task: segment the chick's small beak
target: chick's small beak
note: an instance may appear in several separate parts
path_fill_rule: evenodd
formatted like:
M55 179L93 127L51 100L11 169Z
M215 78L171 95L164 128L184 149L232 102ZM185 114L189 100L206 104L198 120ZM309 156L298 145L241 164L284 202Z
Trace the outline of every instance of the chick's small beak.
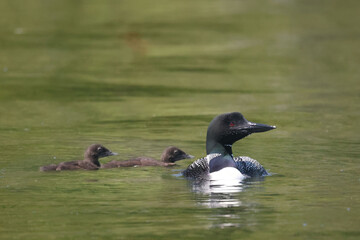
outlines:
M118 155L118 153L109 151L105 151L107 152L103 152L102 155L101 153L99 157L101 158L105 157Z
M174 160L174 162L185 159L189 159L194 158L194 156L184 153L182 154L177 156Z
M115 156L119 154L115 152L109 152L109 156Z

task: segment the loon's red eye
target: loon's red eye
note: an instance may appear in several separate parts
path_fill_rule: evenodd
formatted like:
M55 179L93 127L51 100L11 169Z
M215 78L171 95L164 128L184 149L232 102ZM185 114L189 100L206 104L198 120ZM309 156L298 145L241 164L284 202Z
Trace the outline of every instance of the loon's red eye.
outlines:
M236 125L232 122L230 122L229 127L232 127Z

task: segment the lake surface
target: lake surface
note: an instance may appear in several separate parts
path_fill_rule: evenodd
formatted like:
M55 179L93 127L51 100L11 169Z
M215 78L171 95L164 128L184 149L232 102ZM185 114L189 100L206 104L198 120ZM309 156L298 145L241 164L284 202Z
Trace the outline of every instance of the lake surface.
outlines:
M360 81L360 54L359 1L297 1L293 0L249 1L12 1L2 0L0 7L0 239L294 239L360 239ZM251 179L229 187L196 185L182 178L180 174L193 160L185 160L170 168L138 168L46 173L38 171L39 166L82 158L84 150L92 143L101 143L121 155L100 161L120 160L142 155L158 158L165 147L174 145L197 157L205 156L205 140L208 123L219 113L241 111L248 120L277 126L277 130L249 136L233 145L234 154L250 156L261 162L272 175L262 179Z

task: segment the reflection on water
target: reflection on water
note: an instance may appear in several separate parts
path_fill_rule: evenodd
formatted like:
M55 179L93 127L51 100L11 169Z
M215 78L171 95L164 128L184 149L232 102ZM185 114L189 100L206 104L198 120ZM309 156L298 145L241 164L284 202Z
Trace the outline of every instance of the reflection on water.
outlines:
M245 181L234 180L230 181L228 180L224 181L220 180L189 180L188 183L189 190L195 193L195 197L199 205L204 206L210 208L217 208L238 207L243 205L239 198L238 193L243 192L246 186ZM172 170L177 173L172 175L178 178L182 178L181 170Z
M244 187L242 182L238 180L229 181L215 180L217 181L210 180L209 181L205 181L197 182L193 183L193 187L192 188L194 192L206 194L210 194L217 193L224 194L237 193L243 191L243 187Z
M239 193L244 192L246 188L256 185L264 181L266 177L254 177L241 180L189 180L188 185L189 189L196 194L196 199L200 205L210 208L223 208L245 206L240 199ZM173 172L173 176L178 178L182 178L182 170L174 169Z
M208 217L209 223L208 228L239 228L243 226L253 225L257 225L256 219L249 218L244 216L249 216L249 212L259 212L259 206L254 202L250 202L242 198L242 193L247 189L251 189L251 185L256 182L263 181L264 177L260 179L251 179L240 181L211 181L189 182L189 186L191 191L195 192L195 198L199 206L212 209L213 213Z
M237 180L227 181L218 180L214 181L214 180L195 181L189 182L191 190L197 194L197 198L199 205L211 208L223 208L245 206L240 199L239 193L243 192L249 185L251 183L255 181L263 181L264 178L258 178L253 180L241 181Z

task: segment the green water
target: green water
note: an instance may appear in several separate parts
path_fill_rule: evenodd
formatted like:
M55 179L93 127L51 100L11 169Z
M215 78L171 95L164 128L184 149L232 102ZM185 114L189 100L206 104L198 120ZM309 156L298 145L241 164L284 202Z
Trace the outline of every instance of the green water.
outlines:
M265 1L14 1L1 0L0 8L0 239L282 239L360 239L360 140L359 136L360 106L360 53L359 2L334 0L322 1L279 0ZM38 166L81 158L85 147L97 141L121 155L101 160L125 159L141 155L158 158L165 146L174 145L197 157L205 156L205 138L207 125L214 116L228 111L241 111L249 121L277 125L277 130L250 136L234 145L234 155L249 155L260 161L273 175L261 180L246 181L232 191L218 191L194 186L178 175L192 160L186 160L171 168L139 168L47 173L38 172Z

